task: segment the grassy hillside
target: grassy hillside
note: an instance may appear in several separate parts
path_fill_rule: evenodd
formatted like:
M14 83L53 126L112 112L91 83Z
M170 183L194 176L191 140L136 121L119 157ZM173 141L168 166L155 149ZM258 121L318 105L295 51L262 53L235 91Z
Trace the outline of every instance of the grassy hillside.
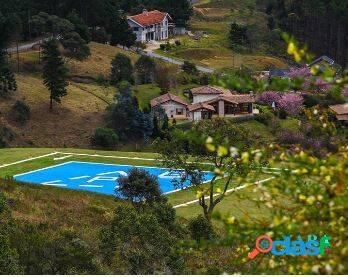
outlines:
M141 153L110 151L102 151L75 149L63 148L65 149L41 148L18 148L14 149L0 149L0 166L4 164L8 164L25 159L36 157L54 152L72 153L93 155L96 154L101 156L88 156L74 155L63 160L54 160L54 158L68 156L63 154L58 154L4 167L0 169L0 178L10 178L14 175L69 161L78 161L134 165L157 166L162 166L157 159L158 155L154 153ZM33 185L19 184L14 187L3 185L0 181L0 190L5 190L9 197L17 198L20 191L25 199L24 202L31 202L32 197L39 199L52 199L48 201L53 206L60 199L64 197L68 199L74 198L79 199L78 202L85 198L87 202L82 205L86 210L92 200L102 206L101 210L108 210L113 204L112 197L92 193L56 188L52 190L46 187ZM261 218L267 219L267 208L263 207L257 207L252 200L255 196L252 188L247 188L239 191L226 197L226 201L222 202L218 209L225 213L236 213L240 217L252 214ZM168 196L169 200L172 205L179 205L196 199L196 194L194 190L189 189L169 194ZM201 210L199 205L196 203L185 207L177 208L178 215L182 217L189 218L199 214ZM22 210L17 210L18 214L25 213L20 217L35 217L39 214L46 213L45 207L40 204L40 208L34 208L26 210L29 206ZM254 176L255 180L261 180L267 178L267 175ZM75 209L78 205L73 204L71 208ZM57 200L52 201L56 194ZM58 213L66 212L63 210ZM105 203L102 202L105 197Z
M256 9L255 1L225 0L212 0L208 1L202 0L194 5L194 15L190 21L188 30L194 33L202 30L206 35L198 39L187 36L181 36L177 38L181 41L181 45L165 53L166 55L192 61L198 64L218 69L233 68L238 68L242 65L258 70L267 69L271 67L285 67L286 63L280 59L266 53L265 46L261 45L252 53L239 53L231 50L228 38L229 29L231 22L235 22L243 24L257 24L259 35L264 34L267 30L267 24L266 15ZM163 51L157 50L158 51L163 53Z
M90 147L90 138L96 128L105 125L103 118L107 106L114 101L114 97L117 92L116 88L108 85L103 82L110 75L111 61L117 53L122 53L130 57L134 64L139 55L108 45L90 42L91 56L82 61L67 59L67 64L70 71L70 77L67 96L63 98L60 104L55 103L53 112L49 111L49 92L42 82L42 65L40 61L40 55L38 51L32 51L20 53L19 58L19 73L17 69L17 57L13 54L10 60L16 76L18 90L8 98L0 100L0 123L9 127L15 134L15 138L9 145L13 147L26 146L53 147L75 147L86 148ZM141 108L147 107L151 99L160 95L160 88L155 84L146 84L133 87L134 94L138 99ZM24 125L14 122L12 114L12 107L17 100L24 100L31 108L31 119ZM171 90L172 93L182 95L183 90L195 85L179 85ZM121 149L135 149L133 145L121 145Z

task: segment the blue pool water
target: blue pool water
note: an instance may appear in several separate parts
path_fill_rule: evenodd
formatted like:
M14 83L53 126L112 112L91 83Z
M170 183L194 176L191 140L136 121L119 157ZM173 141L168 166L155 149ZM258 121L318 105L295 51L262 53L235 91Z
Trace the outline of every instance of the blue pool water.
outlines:
M114 195L115 188L117 188L117 179L121 176L127 176L128 172L135 166L127 165L122 165L95 163L71 161L57 165L17 175L13 176L15 180L34 184L59 187L77 190L84 190L109 195ZM172 180L178 180L182 172L178 171L174 172L170 172L169 169L155 167L137 166L137 167L145 170L157 177L159 182L162 193L169 193L176 190ZM213 177L213 173L207 172L204 176L204 181L210 181Z

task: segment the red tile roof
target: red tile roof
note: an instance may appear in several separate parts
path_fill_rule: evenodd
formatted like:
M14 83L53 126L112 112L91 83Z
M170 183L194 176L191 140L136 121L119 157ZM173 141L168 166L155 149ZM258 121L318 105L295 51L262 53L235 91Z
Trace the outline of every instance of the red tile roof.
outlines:
M219 95L220 94L231 94L230 90L220 87L212 86L206 85L208 86L204 86L193 88L192 87L191 92L194 96L194 94L215 94Z
M167 94L162 95L151 100L151 107L153 107L164 103L169 101L173 101L179 103L183 105L188 106L188 104L183 100L179 97L170 93L165 93Z
M128 17L128 19L132 20L141 25L142 26L147 26L160 23L164 20L166 16L169 16L170 19L170 17L168 13L164 13L157 10L152 10L154 11L144 11L143 13L131 16Z
M188 106L188 108L190 112L195 111L201 109L209 110L211 111L215 111L215 108L212 106L206 103L198 102L200 103L196 103Z
M210 104L216 102L220 100L237 104L246 103L254 103L255 101L255 100L254 96L247 94L233 94L229 95L221 95L213 99L204 102Z

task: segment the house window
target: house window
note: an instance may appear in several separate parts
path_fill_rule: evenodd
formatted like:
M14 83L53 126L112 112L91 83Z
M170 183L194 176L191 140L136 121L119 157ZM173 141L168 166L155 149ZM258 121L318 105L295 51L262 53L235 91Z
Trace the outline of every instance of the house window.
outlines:
M139 29L139 27L133 27L134 32L135 31L138 31Z
M176 111L176 115L183 115L183 108L177 108Z

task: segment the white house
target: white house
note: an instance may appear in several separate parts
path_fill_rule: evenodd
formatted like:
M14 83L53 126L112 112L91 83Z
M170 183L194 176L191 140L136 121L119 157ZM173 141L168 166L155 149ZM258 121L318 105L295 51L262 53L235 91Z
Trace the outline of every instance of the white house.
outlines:
M151 100L151 108L153 109L157 106L159 106L163 108L169 118L173 118L182 119L188 118L189 114L188 113L188 103L187 103L179 97L175 95L168 93L164 94Z
M169 23L172 19L168 13L161 12L157 10L150 11L144 10L143 13L127 17L128 23L137 37L136 41L145 42L155 40L157 41L160 40L168 39L169 33L168 27Z

